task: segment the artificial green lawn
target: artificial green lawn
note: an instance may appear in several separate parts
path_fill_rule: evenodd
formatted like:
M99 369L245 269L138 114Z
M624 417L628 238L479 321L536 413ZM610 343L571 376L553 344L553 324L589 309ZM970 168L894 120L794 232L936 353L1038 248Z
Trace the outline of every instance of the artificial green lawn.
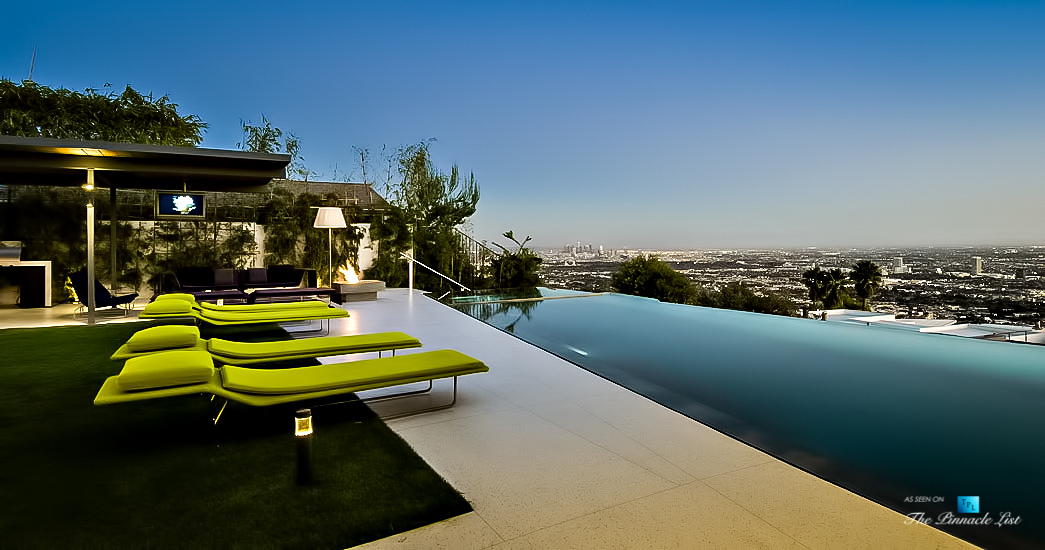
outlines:
M107 357L134 332L151 324L131 323L110 325L0 330L0 494L4 506L0 518L0 548L276 548L345 548L469 512L469 504L363 404L329 405L313 411L315 485L296 485L292 409L262 410L230 404L216 427L211 424L209 397L192 396L95 407L91 402L105 378L118 373L122 364Z

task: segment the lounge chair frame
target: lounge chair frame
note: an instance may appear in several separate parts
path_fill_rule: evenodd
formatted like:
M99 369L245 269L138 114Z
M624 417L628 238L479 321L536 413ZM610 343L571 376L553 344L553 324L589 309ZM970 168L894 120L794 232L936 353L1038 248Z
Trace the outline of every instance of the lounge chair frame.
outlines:
M133 309L134 301L138 296L138 292L121 295L115 295L99 281L95 279L95 312L101 314L118 313L122 316L127 316ZM86 318L88 309L87 300L88 289L85 269L71 274L68 278L73 290L77 305L73 313L74 319L81 320Z
M309 405L313 409L329 406L358 402L366 404L393 400L408 397L432 393L434 386L434 380L428 380L426 389L405 391L365 398L342 400ZM384 420L392 420L451 408L456 404L457 396L458 376L452 376L452 397L449 403L382 416L379 417ZM212 395L210 400L211 404L211 419L216 426L231 399L222 396L223 401L218 413L214 414L214 402L218 399L218 395Z

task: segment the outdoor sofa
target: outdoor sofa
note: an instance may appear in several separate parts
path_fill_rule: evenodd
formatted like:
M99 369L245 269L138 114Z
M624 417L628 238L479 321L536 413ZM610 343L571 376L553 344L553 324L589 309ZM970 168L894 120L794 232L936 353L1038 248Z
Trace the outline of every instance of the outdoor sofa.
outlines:
M179 270L176 276L178 292L192 294L198 301L231 301L252 303L304 298L318 296L334 297L338 293L331 288L317 287L317 277L314 269L299 268L289 265L276 265L265 268L249 268L245 269L190 267Z

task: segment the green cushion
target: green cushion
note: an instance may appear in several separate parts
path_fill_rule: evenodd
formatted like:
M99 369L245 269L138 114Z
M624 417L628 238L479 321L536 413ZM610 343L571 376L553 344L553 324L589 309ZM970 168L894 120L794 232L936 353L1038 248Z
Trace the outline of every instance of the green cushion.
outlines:
M219 363L223 358L251 359L276 358L305 355L317 356L332 355L414 347L420 347L420 342L415 338L401 332L386 332L373 334L338 336L331 336L320 338L307 338L268 342L236 342L212 337L208 342L208 350L218 358Z
M127 342L128 350L134 352L143 352L167 349L171 349L195 346L200 337L199 329L195 326L173 325L166 325L149 328L139 331L132 336Z
M292 311L302 310L303 309L307 310L315 308L326 308L330 306L326 303L318 300L308 300L307 301L252 304L241 304L219 305L207 302L202 302L198 304L201 309L213 311L234 312L234 313L245 312Z
M154 301L167 300L179 300L191 302L195 302L195 296L191 294L185 293L169 293L156 296Z
M417 381L485 371L489 369L481 362L454 350L440 350L430 352L402 355L393 357L289 369L257 369L229 366L222 367L221 372L224 387L229 390L246 393L269 395L292 394L365 386L390 386Z
M119 387L125 391L132 391L203 383L210 380L214 369L212 360L209 354L203 351L184 351L179 350L156 353L127 360L118 378Z
M238 323L280 322L314 320L348 317L349 313L344 309L325 307L310 307L297 309L250 312L207 310L202 310L200 318L204 320L228 323Z
M182 300L172 299L166 300L159 300L146 305L141 315L143 316L156 315L187 315L191 314L193 308L192 303Z

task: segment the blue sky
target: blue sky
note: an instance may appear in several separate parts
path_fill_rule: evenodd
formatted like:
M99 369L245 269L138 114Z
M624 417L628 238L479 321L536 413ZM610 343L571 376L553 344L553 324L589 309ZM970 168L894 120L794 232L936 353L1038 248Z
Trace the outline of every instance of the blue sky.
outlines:
M344 172L360 179L356 148L368 148L380 176L380 150L436 138L431 150L438 168L474 172L483 194L471 226L476 238L501 242L500 233L510 229L544 247L579 241L616 248L838 247L999 244L1043 244L1045 218L1045 2L530 2L306 2L53 3L5 7L6 30L0 37L0 78L25 79L35 45L38 49L34 80L49 86L83 90L109 83L169 97L210 124L203 146L233 149L241 138L240 122L267 119L302 139L304 163L326 180Z

